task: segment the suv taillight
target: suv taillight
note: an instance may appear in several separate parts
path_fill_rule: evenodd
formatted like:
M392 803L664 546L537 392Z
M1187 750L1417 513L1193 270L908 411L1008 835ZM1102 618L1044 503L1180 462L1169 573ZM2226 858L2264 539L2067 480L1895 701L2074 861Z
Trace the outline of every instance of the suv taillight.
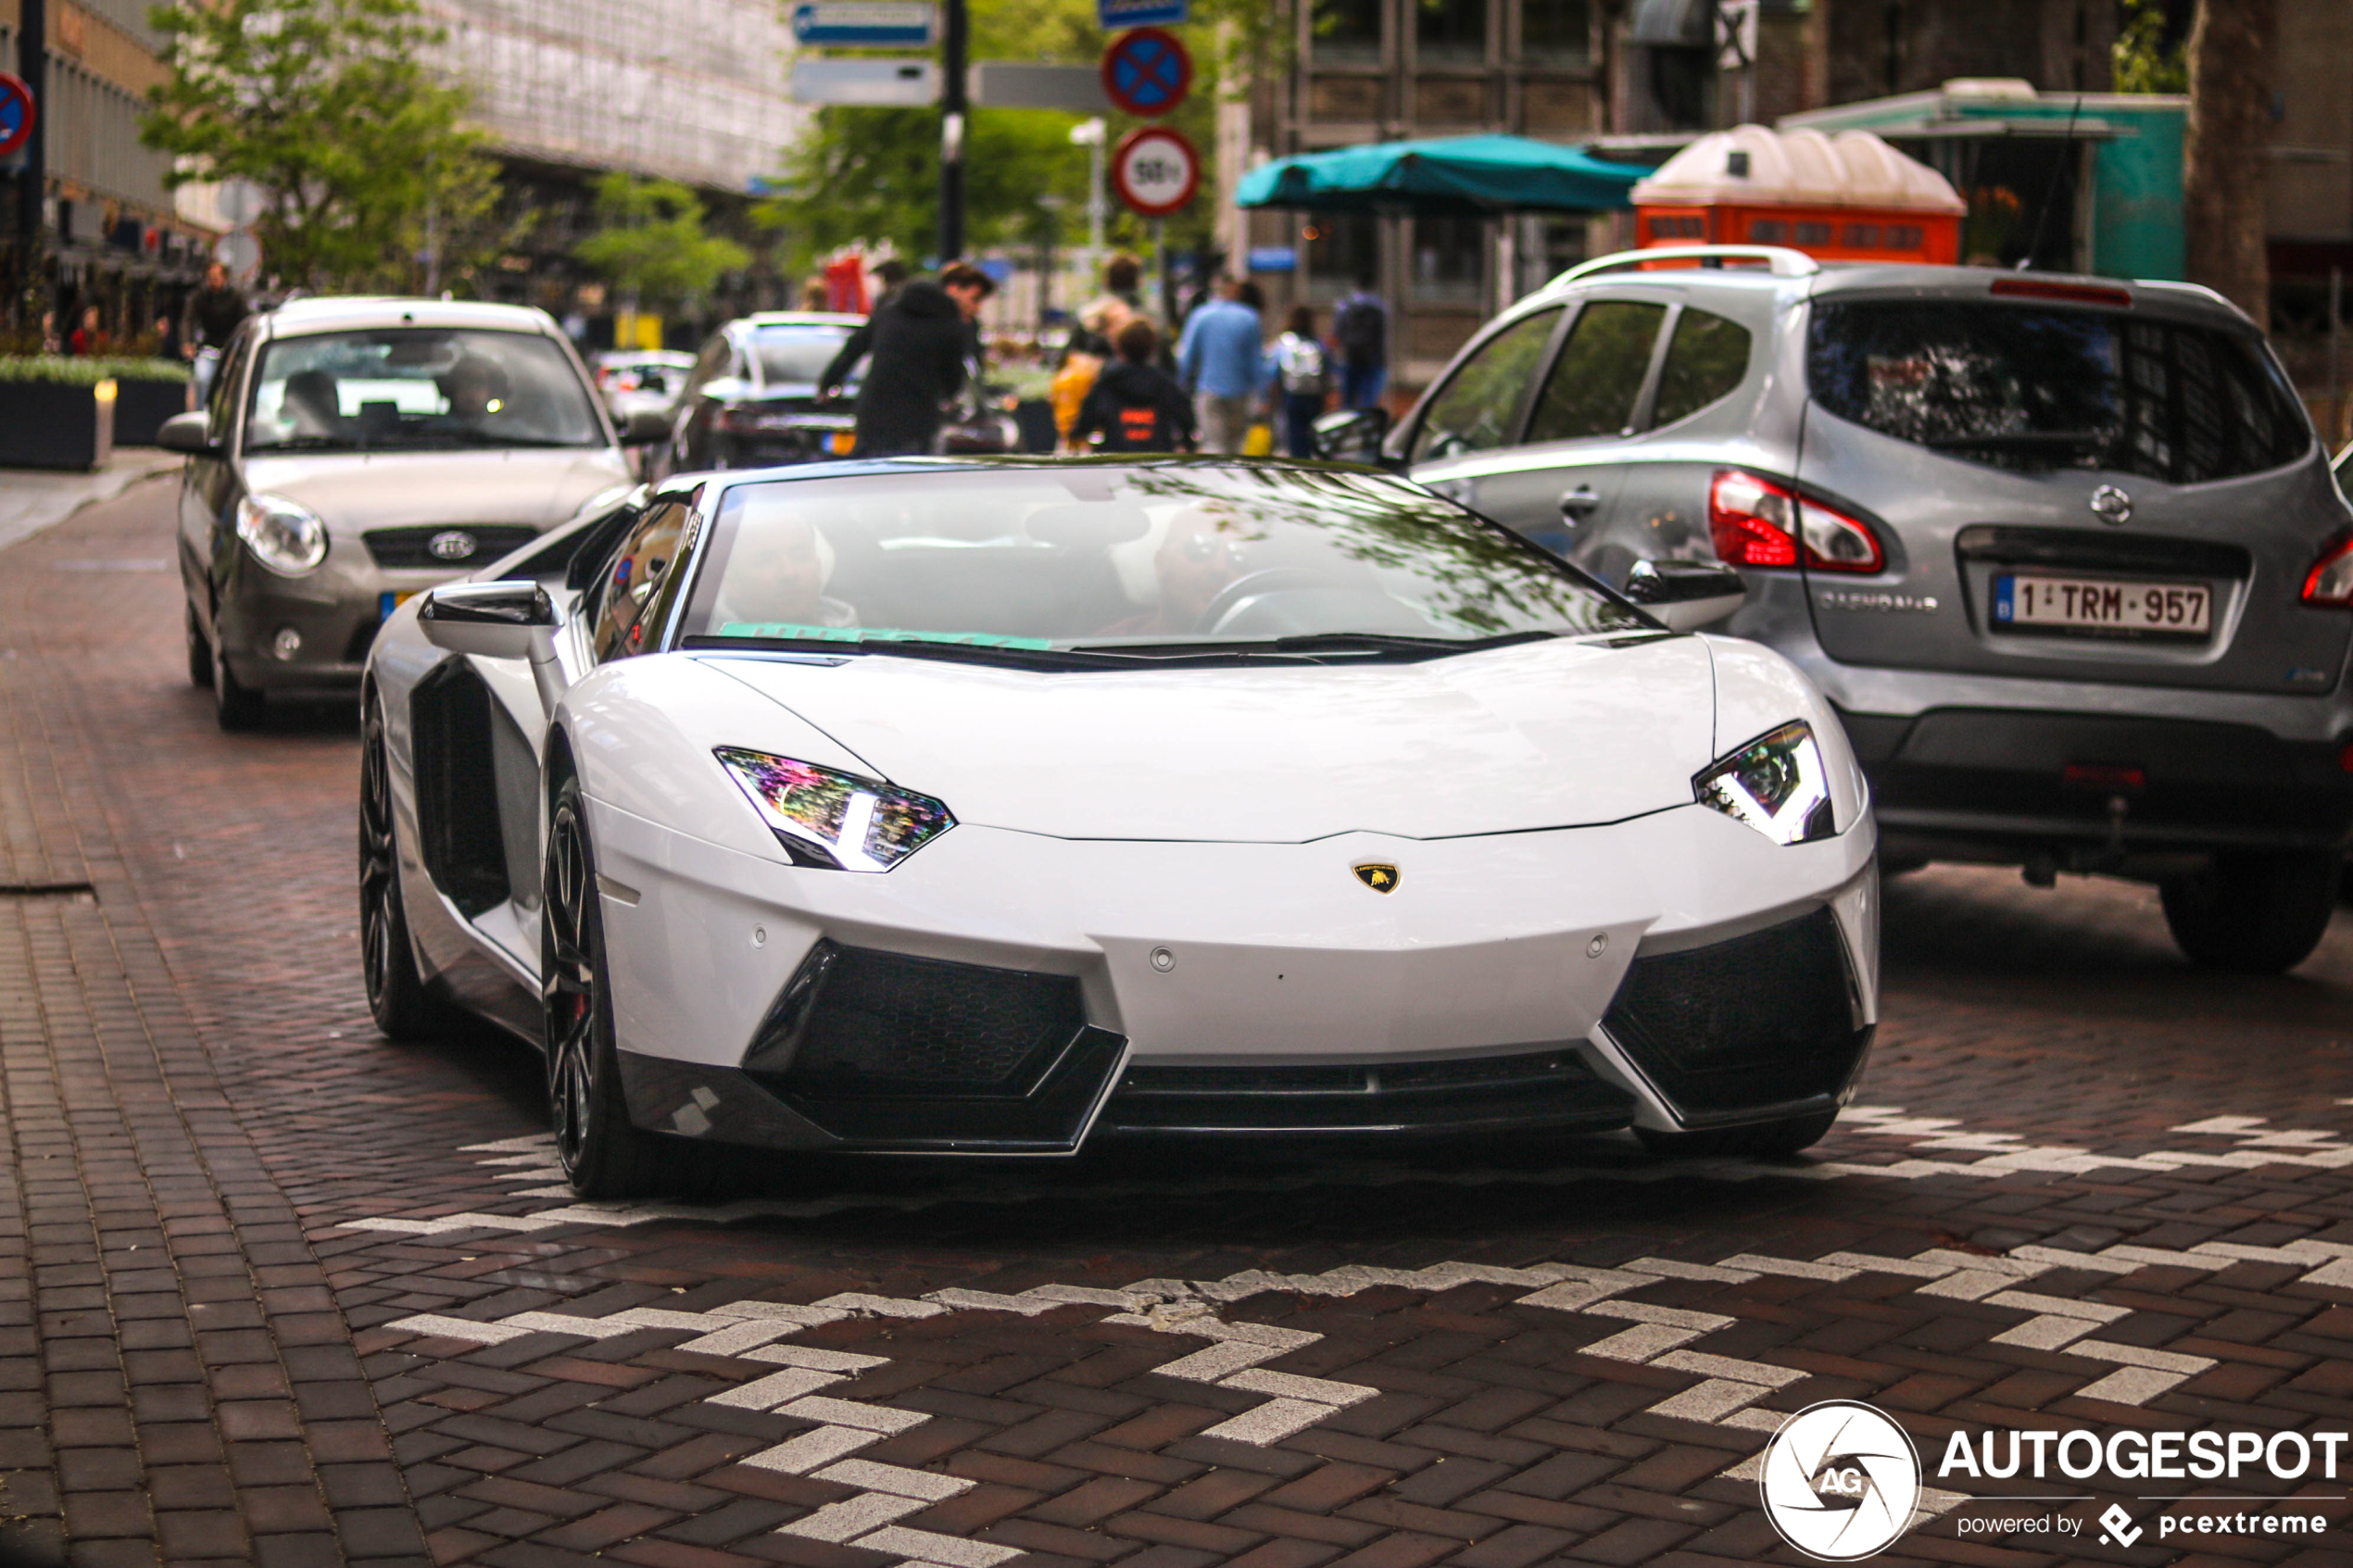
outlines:
M1802 538L1807 570L1868 574L1884 570L1884 554L1875 535L1865 523L1813 499L1803 499L1787 486L1739 470L1721 470L1714 477L1709 498L1709 524L1716 553L1725 564L1748 569L1794 568Z
M2334 534L2308 572L2300 596L2305 603L2334 608L2353 608L2353 529Z

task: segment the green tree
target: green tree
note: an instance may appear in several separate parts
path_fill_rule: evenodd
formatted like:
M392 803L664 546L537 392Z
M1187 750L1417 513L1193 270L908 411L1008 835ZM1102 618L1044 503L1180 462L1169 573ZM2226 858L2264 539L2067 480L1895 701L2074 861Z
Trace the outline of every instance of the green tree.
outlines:
M436 78L426 62L444 35L411 0L182 0L150 10L171 76L152 90L141 133L144 144L174 156L170 184L243 179L261 190L266 208L256 225L269 272L311 288L405 282L411 279L428 210L464 216L486 207L493 169L480 133L460 124L469 95Z
M711 292L722 274L748 267L751 258L745 247L706 231L704 205L689 187L671 180L640 180L619 170L599 179L595 204L600 230L576 245L573 254L643 307L681 306Z
M2187 40L2167 44L2169 19L2163 0L2122 0L2120 29L2112 47L2115 92L2132 94L2185 94L2188 90Z

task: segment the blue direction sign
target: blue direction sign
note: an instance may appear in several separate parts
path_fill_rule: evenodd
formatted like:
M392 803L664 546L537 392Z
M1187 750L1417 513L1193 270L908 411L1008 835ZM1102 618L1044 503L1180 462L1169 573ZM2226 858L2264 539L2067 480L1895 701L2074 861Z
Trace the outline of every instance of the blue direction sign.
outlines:
M31 90L21 79L11 73L0 71L0 158L15 154L26 144L31 134L37 112Z
M1189 0L1097 0L1099 23L1107 32L1142 26L1173 26L1187 23L1189 14Z
M792 7L789 19L797 42L804 45L924 48L933 44L936 29L936 7L927 0L803 0Z
M1176 36L1155 26L1132 30L1114 43L1106 52L1101 67L1104 92L1115 106L1129 114L1144 118L1157 118L1170 113L1184 101L1191 83L1192 67L1189 53Z

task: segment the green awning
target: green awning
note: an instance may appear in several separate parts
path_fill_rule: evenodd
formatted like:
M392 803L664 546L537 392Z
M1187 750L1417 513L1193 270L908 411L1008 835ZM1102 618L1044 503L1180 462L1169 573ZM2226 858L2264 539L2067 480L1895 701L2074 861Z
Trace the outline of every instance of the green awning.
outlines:
M1516 136L1497 134L1430 140L1380 143L1275 160L1249 172L1239 183L1237 200L1244 207L1284 207L1324 213L1383 212L1429 216L1490 216L1513 212L1595 212L1630 207L1630 187L1654 171L1646 166L1611 162L1575 148Z

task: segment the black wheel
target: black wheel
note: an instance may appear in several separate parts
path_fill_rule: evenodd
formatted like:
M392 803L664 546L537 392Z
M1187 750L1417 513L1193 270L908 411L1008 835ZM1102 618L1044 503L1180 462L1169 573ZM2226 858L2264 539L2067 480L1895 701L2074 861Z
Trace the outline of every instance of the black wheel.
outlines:
M628 1119L619 1074L593 856L576 780L563 784L551 815L545 868L542 971L550 1111L560 1165L574 1191L590 1199L644 1196L684 1163L665 1147L673 1141L635 1127Z
M266 718L267 699L264 692L245 686L237 680L216 641L211 651L211 684L215 696L217 721L221 730L234 732L254 730L260 727Z
M388 775L389 765L381 710L371 702L364 721L359 846L360 926L364 982L371 1012L382 1034L396 1041L420 1040L446 1035L459 1020L455 1011L427 988L417 968L398 884L396 831Z
M2205 872L2162 884L2161 900L2169 929L2184 954L2199 966L2241 973L2282 974L2308 958L2324 935L2336 901L2341 873L2340 857L2333 853L2231 854L2218 856Z
M184 625L186 644L188 679L191 684L200 689L210 689L213 679L212 651L209 642L201 630L192 602L184 605Z
M1805 1116L1730 1127L1674 1133L1636 1127L1636 1135L1651 1152L1664 1156L1685 1158L1743 1156L1769 1158L1791 1156L1815 1144L1827 1135L1836 1119L1836 1110Z

